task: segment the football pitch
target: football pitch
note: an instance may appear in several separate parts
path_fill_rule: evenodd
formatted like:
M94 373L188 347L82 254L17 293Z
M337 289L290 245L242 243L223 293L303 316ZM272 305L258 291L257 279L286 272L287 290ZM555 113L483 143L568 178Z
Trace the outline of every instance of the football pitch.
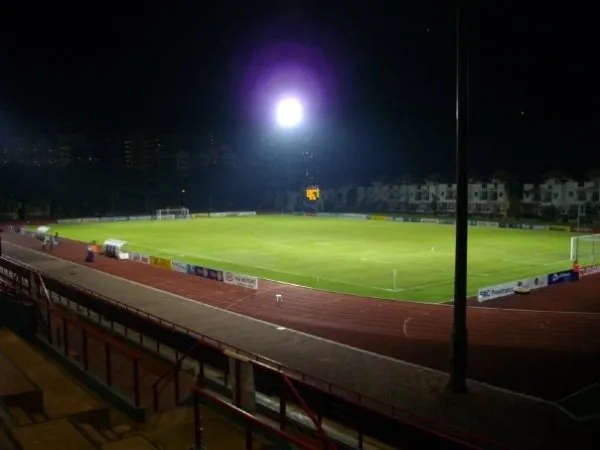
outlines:
M391 299L427 302L443 302L453 297L454 248L454 227L447 225L358 220L340 218L277 216L252 216L153 221L138 221L68 225L52 225L52 230L64 237L88 242L95 239L99 244L109 238L128 241L127 250L176 260L324 290ZM469 293L474 296L479 288L570 268L569 252L570 234L563 232L469 227Z

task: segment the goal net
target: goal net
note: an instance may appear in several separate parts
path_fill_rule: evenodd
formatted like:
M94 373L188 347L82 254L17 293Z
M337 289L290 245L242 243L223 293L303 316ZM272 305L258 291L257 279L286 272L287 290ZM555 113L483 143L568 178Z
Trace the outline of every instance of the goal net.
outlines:
M595 264L597 260L597 254L600 254L600 234L594 234L590 235L584 235L571 237L571 261L578 260L581 265L586 265Z
M190 214L189 209L184 207L180 208L170 208L158 209L156 212L156 220L181 219L190 219Z

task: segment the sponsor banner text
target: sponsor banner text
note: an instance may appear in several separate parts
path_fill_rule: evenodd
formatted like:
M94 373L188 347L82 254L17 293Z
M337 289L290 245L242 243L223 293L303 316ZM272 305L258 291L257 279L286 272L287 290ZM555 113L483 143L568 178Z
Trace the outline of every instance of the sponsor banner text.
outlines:
M548 274L547 278L548 280L548 285L553 285L565 282L570 281L573 279L573 270L569 269L570 270L566 270L553 273L552 274Z
M548 275L541 275L520 280L509 282L493 286L482 288L478 290L478 301L481 303L490 300L512 295L515 288L524 288L533 290L548 286Z
M224 272L224 282L228 284L236 285L242 287L255 290L258 289L258 278L246 275L229 272Z

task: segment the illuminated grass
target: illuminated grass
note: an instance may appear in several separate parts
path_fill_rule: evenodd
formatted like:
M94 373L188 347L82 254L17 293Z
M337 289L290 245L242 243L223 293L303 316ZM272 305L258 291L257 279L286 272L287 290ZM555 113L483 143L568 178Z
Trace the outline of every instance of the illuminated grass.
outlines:
M84 241L114 238L129 241L129 250L157 256L166 256L184 262L240 272L265 278L326 290L394 299L434 302L451 300L453 289L454 251L454 226L444 225L354 220L339 218L321 218L273 216L206 218L206 219L100 223L51 226L62 236ZM475 295L477 288L569 268L569 233L473 227L469 231L469 292ZM393 277L394 268L397 274L395 291Z

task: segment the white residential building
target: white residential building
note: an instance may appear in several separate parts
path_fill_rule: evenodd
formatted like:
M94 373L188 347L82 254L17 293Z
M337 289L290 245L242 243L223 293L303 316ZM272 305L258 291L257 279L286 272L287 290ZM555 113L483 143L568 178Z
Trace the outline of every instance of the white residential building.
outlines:
M376 183L372 186L358 188L358 197L379 205L384 204L388 211L409 212L427 214L435 212L443 215L456 213L457 184L427 182L419 184L392 184ZM583 206L593 214L600 214L600 181L579 182L550 179L540 184L524 184L520 206L523 214L537 215L548 207L555 207L559 215L576 215L578 207ZM469 212L476 215L505 216L511 206L511 202L516 200L511 197L507 184L499 180L493 180L487 183L475 182L470 183L468 192Z
M524 184L522 203L521 203L524 210L528 212L539 212L542 208L555 207L559 215L572 215L576 214L577 209L583 206L597 212L600 208L600 183L597 181L592 181L580 182L572 180L563 181L555 179L550 179L538 185L530 184Z

